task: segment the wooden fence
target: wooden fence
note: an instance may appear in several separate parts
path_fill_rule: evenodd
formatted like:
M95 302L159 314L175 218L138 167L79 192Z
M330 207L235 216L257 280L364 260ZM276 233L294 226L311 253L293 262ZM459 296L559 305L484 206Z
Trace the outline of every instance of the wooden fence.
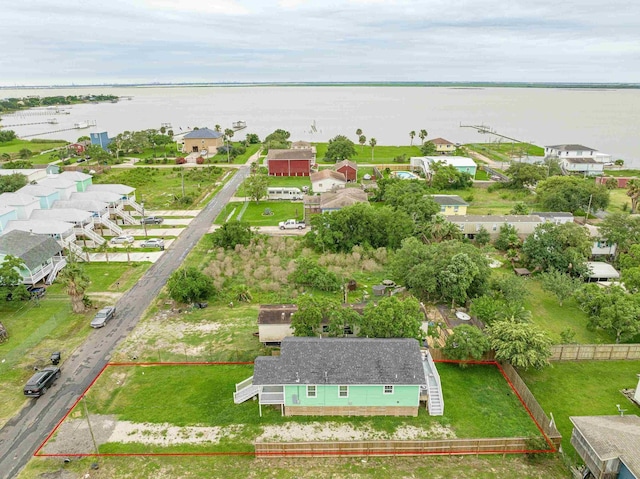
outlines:
M291 457L348 456L361 456L460 455L524 453L532 450L532 444L529 438L517 437L519 438L492 438L425 440L416 441L406 440L368 441L301 442L277 443L254 442L256 457L284 456ZM551 452L548 448L540 451Z
M537 423L542 429L545 434L557 448L561 445L562 436L551 421L537 401L535 397L510 363L501 363L502 370L521 399Z
M608 344L596 345L564 344L562 345L555 345L551 347L552 356L549 360L553 361L597 360L640 360L640 344Z

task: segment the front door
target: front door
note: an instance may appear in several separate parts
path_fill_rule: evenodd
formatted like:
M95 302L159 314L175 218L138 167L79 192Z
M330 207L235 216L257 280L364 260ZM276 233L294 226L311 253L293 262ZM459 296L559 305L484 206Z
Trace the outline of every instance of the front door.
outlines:
M198 152L198 146L193 146L192 148L192 152Z

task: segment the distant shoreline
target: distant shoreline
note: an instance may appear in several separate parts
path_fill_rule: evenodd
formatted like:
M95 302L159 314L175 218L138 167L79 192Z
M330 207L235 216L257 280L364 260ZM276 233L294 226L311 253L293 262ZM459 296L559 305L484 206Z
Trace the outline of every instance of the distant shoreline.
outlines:
M32 85L10 86L0 86L0 90L26 90L49 89L79 89L100 87L115 88L170 88L199 87L203 88L212 87L431 87L461 89L504 88L537 88L591 90L605 90L640 89L640 84L636 83L566 83L542 82L538 83L518 82L252 82L192 83L186 82L184 83L125 83L119 84L115 83L71 85L50 85L42 86Z

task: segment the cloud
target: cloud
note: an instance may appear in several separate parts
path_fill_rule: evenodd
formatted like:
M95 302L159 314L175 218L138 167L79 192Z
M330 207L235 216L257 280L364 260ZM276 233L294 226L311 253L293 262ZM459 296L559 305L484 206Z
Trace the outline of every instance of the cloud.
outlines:
M149 81L341 81L410 80L414 81L477 80L510 81L589 81L640 82L640 2L612 0L605 6L600 0L540 0L532 1L474 0L327 0L319 1L293 0L162 0L90 2L79 0L32 0L3 7L3 27L0 31L3 54L0 60L0 85L25 84Z

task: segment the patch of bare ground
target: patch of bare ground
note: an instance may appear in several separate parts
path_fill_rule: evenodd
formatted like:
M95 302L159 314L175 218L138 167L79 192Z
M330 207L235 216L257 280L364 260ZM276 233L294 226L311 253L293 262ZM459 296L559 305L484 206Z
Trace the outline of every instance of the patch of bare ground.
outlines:
M184 339L189 336L200 336L209 335L216 332L223 326L219 323L206 321L198 322L189 322L181 320L178 311L172 310L160 312L145 322L140 322L122 344L115 358L142 358L148 350L172 353L188 356L200 356L207 352L208 344L194 345L188 345Z
M428 429L419 428L414 426L399 426L393 434L383 431L379 431L367 426L358 426L357 428L347 424L331 423L318 423L305 424L291 423L283 425L265 426L261 435L256 438L256 442L287 442L310 441L341 441L364 440L420 440L433 439L456 438L455 433L449 428L439 425L435 425Z
M128 421L118 421L114 415L90 415L88 422L86 418L68 419L61 425L56 434L46 445L42 452L49 454L78 454L95 452L94 439L97 446L107 443L134 443L165 447L181 444L218 444L222 438L234 438L243 428L242 424L223 427L210 427L198 426L182 427L166 424L135 423Z

